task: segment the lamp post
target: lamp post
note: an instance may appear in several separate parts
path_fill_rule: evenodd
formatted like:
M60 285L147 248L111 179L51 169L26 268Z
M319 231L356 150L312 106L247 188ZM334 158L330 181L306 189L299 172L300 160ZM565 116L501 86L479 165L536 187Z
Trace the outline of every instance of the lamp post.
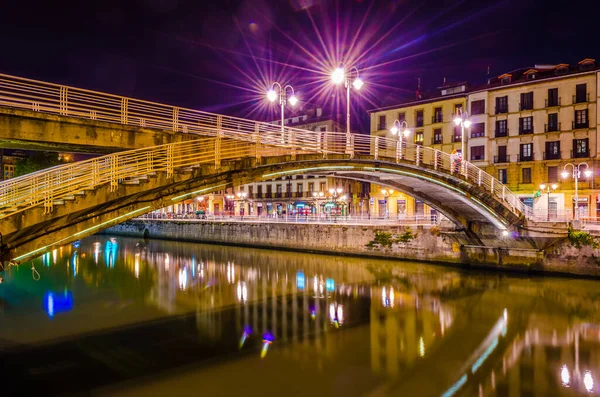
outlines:
M267 99L273 103L279 97L279 103L281 107L281 132L284 133L284 112L286 100L291 104L289 105L294 106L298 103L298 99L295 95L294 89L291 85L287 85L283 86L277 82L274 82L270 88L267 93ZM291 96L287 100L287 94L288 87L291 91Z
M231 207L234 207L234 202L235 196L231 194L232 195L227 195L225 196L228 201L229 201L229 211L231 211L235 216L234 208Z
M389 219L389 212L388 203L388 199L394 192L394 190L392 189L382 189L381 192L383 195L385 199L386 211L385 218L388 219Z
M319 191L321 192L314 192L312 193L314 201L315 201L316 205L316 214L319 215L320 204L320 200L324 198L324 192Z
M466 159L465 146L465 128L470 128L471 124L469 117L468 112L459 109L459 110L453 121L454 121L455 125L461 127L461 154L462 158L461 165L463 169L463 174L466 174L466 170L465 163Z
M332 195L332 199L337 209L339 201L340 202L342 202L346 199L346 195L342 195L343 189L341 188L333 188L328 191ZM334 223L336 219L334 216ZM340 211L341 213L341 208Z
M401 123L400 121L396 119L393 124L393 125L390 129L390 131L394 136L398 134L401 142L402 151L405 145L405 139L409 136L411 131L408 127L408 125L404 119Z
M568 166L572 166L572 176L575 181L575 210L574 219L577 220L579 219L579 208L578 203L579 205L578 190L578 184L581 173L580 167L585 166L583 173L584 173L585 177L590 177L592 174L592 170L587 163L583 162L576 165L572 163L569 163L565 165L563 170L561 174L563 178L568 178L569 174L567 170Z
M352 85L355 90L360 90L364 84L364 81L360 78L358 69L354 66L348 68L343 63L331 73L332 82L337 85L344 83L346 90L347 111L346 118L346 142L347 150L349 150L351 129L350 114L350 85ZM352 81L353 72L355 72L356 76Z
M240 208L240 216L243 218L245 210L244 206L246 197L247 197L247 193L242 191L241 191L236 194L238 198L241 203Z
M550 211L549 213L550 207L550 191L554 191L558 188L558 184L555 183L550 185L542 183L539 187L541 192L547 194L547 221L550 221Z

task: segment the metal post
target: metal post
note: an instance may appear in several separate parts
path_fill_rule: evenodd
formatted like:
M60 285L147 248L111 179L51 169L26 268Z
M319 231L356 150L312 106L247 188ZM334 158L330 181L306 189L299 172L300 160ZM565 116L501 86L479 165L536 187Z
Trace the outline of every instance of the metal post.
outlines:
M481 186L482 182L482 171L483 170L479 169L478 176L478 186Z
M396 147L396 162L399 163L401 158L401 143L398 139Z
M420 150L421 146L419 145L416 146L415 164L418 166L420 165Z
M504 184L502 187L502 199L503 201L505 200L506 188Z
M285 93L280 90L280 95L281 115L281 143L285 145L285 139L284 130L285 132L284 123L284 111L285 103L284 94Z
M374 156L375 160L379 159L378 158L379 148L379 137L376 136L375 139Z
M128 122L128 98L122 97L121 100L121 123L123 124L127 124Z
M493 197L494 194L494 186L495 178L492 177L491 180L491 193Z
M172 130L177 133L178 129L179 109L178 107L173 107L172 124Z
M257 161L258 162L259 162L261 158L260 145L259 123L255 123L254 139L255 145L255 157Z
M466 177L466 166L465 159L466 161L465 147L465 143L464 124L464 120L462 120L461 123L461 154L463 171L463 175Z
M574 209L575 213L574 215L575 220L579 220L579 213L578 202L579 204L578 197L578 189L579 169L579 164L576 169L573 165L575 181L575 205Z
M215 141L215 166L217 169L220 167L221 157L220 153L221 149L221 138L223 134L222 127L222 115L217 115L216 118L217 135Z

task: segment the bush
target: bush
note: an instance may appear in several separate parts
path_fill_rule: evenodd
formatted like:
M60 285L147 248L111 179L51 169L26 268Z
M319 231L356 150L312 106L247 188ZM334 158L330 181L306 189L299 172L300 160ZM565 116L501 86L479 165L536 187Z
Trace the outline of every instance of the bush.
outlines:
M375 238L364 246L368 248L391 248L393 244L399 243L400 242L405 243L417 237L417 234L413 234L413 233L410 227L407 227L402 234L398 235L392 235L392 233L375 230Z
M584 246L589 246L593 248L598 248L599 245L597 239L592 236L588 233L583 231L577 231L570 227L568 229L568 238L571 245L577 248L581 248Z

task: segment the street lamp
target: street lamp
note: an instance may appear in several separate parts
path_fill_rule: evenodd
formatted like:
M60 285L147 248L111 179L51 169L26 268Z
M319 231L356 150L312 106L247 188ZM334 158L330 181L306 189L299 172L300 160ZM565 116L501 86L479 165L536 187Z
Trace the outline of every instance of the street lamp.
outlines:
M240 216L243 218L245 210L244 205L247 194L246 192L241 191L236 194L238 198L241 202L240 211Z
M320 200L324 198L324 192L313 192L312 194L315 202L316 204L317 215L319 214L320 204Z
M347 110L346 119L346 124L347 140L346 145L349 146L350 142L351 125L350 120L350 86L351 84L356 91L360 90L364 84L364 81L360 78L358 69L354 66L348 68L343 64L342 64L332 72L331 76L333 84L339 85L343 83L346 89ZM353 73L355 71L356 77L351 81Z
M547 193L547 221L550 221L550 211L549 213L550 207L550 191L554 191L558 188L558 184L555 183L551 185L548 185L543 183L538 187L540 187L540 191L543 193Z
M382 189L381 192L384 195L386 207L386 212L385 217L389 219L389 212L388 203L388 199L392 194L393 196L394 190L392 189Z
M461 153L462 159L461 164L463 168L463 174L466 174L465 161L466 161L465 144L465 128L470 128L471 124L469 117L468 112L464 111L463 113L462 109L459 109L457 114L454 119L455 125L461 127Z
M342 202L346 199L346 195L342 195L343 189L341 188L331 188L329 191L332 197L332 199L337 209L339 201L340 202ZM341 208L340 211L341 213ZM335 217L334 220L336 219Z
M581 175L580 167L585 165L585 169L583 172L586 178L590 177L592 174L592 170L587 163L583 162L582 163L575 165L571 163L566 164L561 174L563 178L568 178L569 174L567 170L568 165L572 167L572 176L575 181L575 210L574 219L577 220L579 219L579 209L578 186L578 182Z
M403 120L402 122L396 119L393 124L394 125L390 128L390 132L394 135L398 134L401 141L401 147L403 148L405 145L405 139L409 136L411 131L410 130L406 121Z
M270 88L267 93L267 99L271 102L275 102L276 99L279 98L279 103L281 107L281 128L282 134L284 131L284 111L286 100L289 101L290 105L294 106L298 103L298 99L295 95L294 89L291 85L287 85L283 86L277 82L274 82ZM287 100L287 94L288 87L291 91L291 96Z
M227 195L225 196L228 201L229 199L229 210L233 212L233 215L235 215L234 210L234 202L235 196L231 194L232 195Z

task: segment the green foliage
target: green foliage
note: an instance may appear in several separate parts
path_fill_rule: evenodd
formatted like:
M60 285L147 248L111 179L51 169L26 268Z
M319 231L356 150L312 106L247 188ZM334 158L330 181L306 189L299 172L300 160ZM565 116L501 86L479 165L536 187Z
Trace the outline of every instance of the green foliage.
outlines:
M17 160L15 167L15 177L25 175L33 172L52 167L63 163L58 159L58 153L54 152L36 152L31 155L25 158Z
M393 244L401 243L405 243L416 238L418 234L413 234L413 233L410 227L407 227L402 234L398 235L393 235L392 233L375 230L375 239L369 242L364 246L371 249L376 248L391 248Z
M592 236L588 233L583 231L577 231L570 227L568 229L568 238L572 246L574 246L577 248L581 248L584 246L589 246L593 248L598 248L599 246L597 239Z
M437 226L433 226L430 228L430 232L432 236L440 236L441 232L440 228Z

